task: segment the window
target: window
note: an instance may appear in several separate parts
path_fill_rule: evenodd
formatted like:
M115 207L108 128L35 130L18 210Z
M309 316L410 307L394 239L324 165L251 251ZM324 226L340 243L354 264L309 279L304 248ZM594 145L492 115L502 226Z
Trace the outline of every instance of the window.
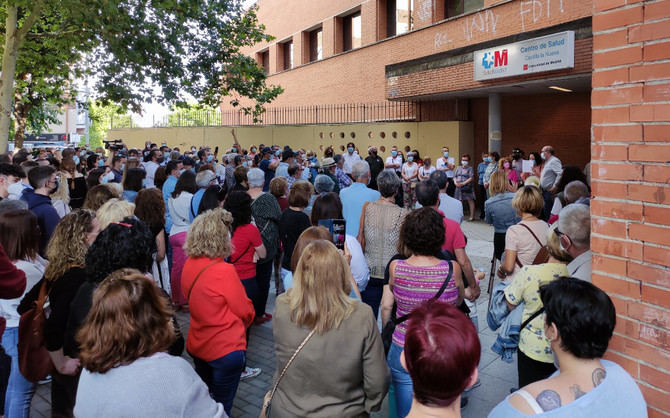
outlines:
M390 37L408 32L413 29L412 14L412 4L413 0L387 0L386 4L387 8L387 36Z
M342 22L343 26L343 50L346 51L357 48L360 48L362 44L361 39L361 14L362 13L358 12L351 15L344 17Z
M309 61L311 62L319 60L323 58L322 51L322 27L309 32L309 43L310 47L309 52Z
M266 75L269 73L269 50L264 51L260 52L257 55L257 60L258 64L262 67L263 71Z
M283 68L284 70L288 70L293 68L293 41L289 41L282 44L283 52Z
M445 0L445 14L446 18L462 15L484 7L484 0Z

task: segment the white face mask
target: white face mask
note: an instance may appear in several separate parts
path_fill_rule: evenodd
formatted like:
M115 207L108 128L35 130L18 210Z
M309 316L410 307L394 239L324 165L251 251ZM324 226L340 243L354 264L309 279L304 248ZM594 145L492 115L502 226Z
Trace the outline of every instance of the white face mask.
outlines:
M24 188L21 181L17 181L19 182L14 183L9 186L7 190L8 190L9 195L16 199L20 198L22 192Z
M463 166L467 166L468 165L468 161L464 160L462 160L461 163Z

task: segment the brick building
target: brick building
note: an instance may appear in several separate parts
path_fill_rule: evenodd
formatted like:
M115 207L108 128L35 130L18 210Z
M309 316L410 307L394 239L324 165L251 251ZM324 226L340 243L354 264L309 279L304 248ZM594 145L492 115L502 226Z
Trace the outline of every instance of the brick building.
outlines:
M292 0L259 0L258 18L277 39L247 50L267 70L270 84L280 85L286 90L272 106L288 109L312 105L349 105L357 103L409 102L421 109L414 115L416 121L466 121L472 125L471 141L475 156L488 149L498 149L507 155L515 145L529 152L551 143L564 163L582 166L592 160L592 218L593 282L610 294L617 308L617 326L607 357L618 362L637 380L649 406L650 417L670 417L670 139L670 0L461 0ZM493 70L513 59L510 50L529 51L556 35L569 40L567 52L572 58L570 65L548 71L499 73L491 71L482 79L483 54L491 53ZM438 145L443 141L439 136L430 139ZM328 122L351 122L346 117Z

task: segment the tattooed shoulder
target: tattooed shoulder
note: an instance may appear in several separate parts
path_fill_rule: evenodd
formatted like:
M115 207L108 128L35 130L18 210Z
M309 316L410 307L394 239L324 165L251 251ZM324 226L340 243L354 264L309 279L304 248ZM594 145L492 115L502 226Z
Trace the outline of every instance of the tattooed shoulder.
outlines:
M579 386L580 385L574 384L576 385L571 385L569 389L574 396L575 400L578 399L586 394L584 391L583 392Z
M555 409L561 407L561 399L558 393L552 390L543 390L536 398L537 402L543 410L543 411L547 411Z
M592 379L594 387L596 387L602 383L606 376L606 371L602 368L598 368L593 371L592 375Z

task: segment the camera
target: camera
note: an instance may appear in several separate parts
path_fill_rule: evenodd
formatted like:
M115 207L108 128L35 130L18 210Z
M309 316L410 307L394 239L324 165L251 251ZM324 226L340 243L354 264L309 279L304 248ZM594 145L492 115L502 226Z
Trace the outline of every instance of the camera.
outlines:
M105 150L106 149L108 149L112 151L118 151L122 149L123 149L123 140L119 139L115 139L117 140L103 140Z

